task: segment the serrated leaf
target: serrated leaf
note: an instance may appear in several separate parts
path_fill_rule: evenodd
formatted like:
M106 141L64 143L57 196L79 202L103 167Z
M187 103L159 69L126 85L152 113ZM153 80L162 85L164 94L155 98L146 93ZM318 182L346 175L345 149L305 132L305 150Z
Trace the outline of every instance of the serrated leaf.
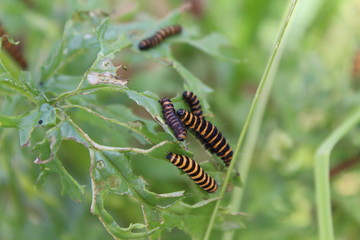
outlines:
M93 201L91 207L91 211L94 215L98 216L103 225L105 226L107 231L116 239L140 239L149 236L161 228L154 228L150 230L146 230L147 225L136 223L137 224L132 224L127 228L123 228L118 225L113 218L105 209L104 205L105 193L103 192L94 192L98 189L95 188L93 194Z
M64 75L58 74L60 75L55 75L51 77L49 77L48 81L45 82L41 84L40 88L44 89L47 93L51 93L52 94L57 95L61 93L69 91L76 88L82 76L72 76Z
M96 35L100 43L101 49L99 53L100 55L109 57L109 58L113 59L115 53L121 51L122 49L131 45L130 41L125 34L121 34L119 35L114 39L105 39L106 35L105 35L108 29L109 21L109 19L104 19L101 23L96 29Z
M113 65L111 61L114 57L116 53L131 45L130 41L125 34L121 34L114 39L105 39L105 34L108 28L109 20L105 18L101 23L96 29L95 33L97 38L100 43L101 50L98 54L96 59L92 65L87 71L84 76L88 80L84 86L88 86L89 84L94 85L102 83L108 83L116 85L124 86L127 84L127 80L117 79L116 73L117 67ZM82 80L79 85L79 89L83 85L84 81Z
M180 201L178 201L176 205L171 206L162 212L162 217L163 221L167 223L167 227L170 228L176 227L183 230L191 235L193 239L202 239L206 230L206 228L210 219L211 213L215 203L214 201L219 200L216 198L211 198L213 199L204 200L197 203L193 205L189 205Z
M36 143L34 148L32 149L39 151L39 155L35 161L35 163L44 163L49 162L53 160L60 146L63 139L62 135L61 134L61 128L63 124L63 122L61 122L54 127L48 130L45 135L44 139L40 142Z
M147 230L145 225L138 224L143 231L142 233L138 233L132 232L132 225L128 228L120 228L111 216L105 209L103 203L105 200L107 195L111 193L122 194L126 194L132 196L143 204L151 206L164 207L168 207L175 203L178 199L182 197L182 194L159 195L151 192L146 189L146 182L140 177L134 174L130 165L130 160L127 154L115 152L95 151L91 151L90 153L92 160L92 170L91 172L93 188L94 190L93 195L92 212L98 216L111 234L123 239L148 236L160 228L154 228L149 231Z
M36 109L25 115L21 117L19 124L20 144L21 146L25 146L29 144L29 142L31 134L35 127L42 126L46 126L55 124L56 118L56 114L54 108L48 104L45 103L40 106Z
M150 113L153 118L156 118L157 116L161 116L161 108L159 102L158 102L160 98L154 93L148 91L142 92L144 93L139 93L133 90L125 90L129 98L136 102L138 105L143 107L144 108Z
M80 130L74 126L73 122L69 119L65 121L64 121L61 126L60 128L61 132L61 136L63 139L72 140L81 144L88 148L90 148L90 144L88 143L87 139L85 139L82 132L80 132Z
M155 129L158 125L153 121L134 115L131 109L122 105L116 105L108 105L102 108L94 106L92 107L96 108L96 113L92 110L84 107L78 106L80 108L97 116L101 116L103 119L127 128L135 132L134 136L140 135L144 137L147 141L147 142L140 140L144 138L137 137L144 145L148 142L156 144L161 142L167 139L167 134L160 132L155 131Z
M58 73L58 70L62 68L70 59L79 54L83 54L91 49L98 47L99 43L95 36L93 29L100 21L98 17L93 14L86 12L75 12L72 17L65 25L65 27L62 41L56 45L49 55L41 69L39 78L41 83L43 83L53 76Z
M66 195L70 196L73 200L81 201L84 193L84 186L81 186L66 170L63 166L60 160L56 157L51 161L47 163L46 163L44 167L47 168L47 171L53 172L57 174L59 176L61 183L62 188L61 193L63 195L67 194Z
M127 193L134 196L139 200L144 202L146 204L153 206L167 206L172 204L181 196L173 195L164 196L160 196L147 190L145 181L140 177L135 175L132 170L130 163L129 157L127 154L115 152L101 152L97 151L95 154L95 162L102 161L104 166L101 168L96 168L94 175L100 182L104 180L104 178L99 178L100 174L106 173L110 171L121 177L121 181L124 181L128 186Z
M75 127L72 121L68 119L63 121L59 123L54 127L48 130L45 135L44 139L40 142L36 143L33 150L39 151L39 155L34 162L38 164L44 164L49 162L53 160L56 155L63 140L72 140L81 144L82 144L89 149L90 145L86 139L81 135L83 134L80 130Z
M161 105L159 102L160 98L156 94L149 91L146 91L142 93L139 93L133 90L131 90L125 89L125 91L129 97L131 99L136 102L139 106L142 106L145 110L149 112L152 117L159 122L160 122L163 127L168 134L170 134L176 141L176 137L174 135L173 131L164 123L162 110Z
M185 82L184 87L189 91L191 91L195 93L199 98L201 102L202 108L202 109L205 113L206 114L211 115L210 106L207 100L207 95L213 91L211 88L206 85L199 79L190 72L179 62L174 59L173 60L173 66L178 72L181 75Z

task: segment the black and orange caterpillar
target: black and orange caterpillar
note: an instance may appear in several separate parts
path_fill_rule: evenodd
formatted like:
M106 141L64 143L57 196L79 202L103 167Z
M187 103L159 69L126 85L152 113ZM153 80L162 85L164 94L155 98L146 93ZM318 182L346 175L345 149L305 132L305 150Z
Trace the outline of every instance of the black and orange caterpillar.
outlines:
M206 191L210 193L211 193L215 192L218 188L218 186L214 179L207 174L200 166L198 166L200 165L190 158L186 156L180 155L173 153L169 152L166 157L169 161L184 172L197 184Z
M187 133L187 131L184 125L176 113L173 105L170 99L165 97L160 100L159 101L162 106L163 111L163 117L166 123L173 131L176 137L179 141L183 141L186 137Z
M179 25L172 25L174 26L169 26L161 29L158 31L152 36L148 38L141 41L140 42L138 46L140 50L146 50L156 46L161 43L164 39L177 34L180 34L182 30L182 27Z
M211 153L216 153L216 155L220 157L225 163L228 167L230 164L230 162L233 156L233 151L228 143L219 130L212 124L208 121L201 117L199 117L185 110L181 109L176 112L181 119L185 126L193 130L198 138L199 138L207 150L208 149Z
M191 109L192 114L193 114L199 117L203 117L203 111L202 113L200 102L197 96L192 92L188 91L184 91L182 95L184 100L187 102Z
M2 37L2 47L18 64L22 69L27 69L27 63L24 57L22 52L21 45L15 45L10 43L7 38L5 29L3 27L0 22L0 37Z

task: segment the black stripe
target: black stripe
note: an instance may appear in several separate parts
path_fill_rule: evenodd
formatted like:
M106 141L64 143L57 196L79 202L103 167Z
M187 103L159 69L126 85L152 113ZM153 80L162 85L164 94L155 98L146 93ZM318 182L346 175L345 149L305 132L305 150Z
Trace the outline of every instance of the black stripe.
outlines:
M170 160L170 162L179 168L180 170L180 166L185 162L185 166L181 168L181 170L186 173L192 180L206 191L210 193L215 192L218 188L217 184L214 179L205 172L195 161L190 158L186 156L180 155L173 153L169 152L166 156L166 158ZM184 169L188 168L192 163L192 166L190 170L185 171ZM175 160L180 159L179 164L175 165ZM188 174L193 171L197 168L198 168L196 172L192 174ZM199 174L201 171L202 173L199 177L195 178L195 176ZM210 188L206 190L205 189L205 188ZM204 184L206 185L202 186L200 186ZM202 181L200 180L205 179Z
M138 46L139 49L142 50L146 50L156 46L160 44L164 39L177 34L180 34L182 30L182 27L179 25L173 25L175 26L171 26L163 28L156 32L155 34L148 38L141 41L140 42Z
M166 124L171 128L174 133L177 140L182 141L185 139L186 135L187 132L185 127L180 119L176 113L173 105L170 99L166 98L163 98L159 101L162 106L163 110L163 117L165 121Z
M191 112L195 115L201 117L203 117L203 113L201 109L200 101L196 95L192 92L186 91L182 94L184 100L185 100L190 107L191 108Z
M221 156L225 154L229 149L231 149L225 138L217 128L208 121L203 118L197 116L185 110L181 109L177 111L178 115L183 122L185 126L195 131L195 136L201 141L205 148L211 152L222 158L226 165L229 165L232 158L233 151L232 150L225 156L221 157ZM206 127L207 126L205 133L202 133ZM193 121L188 122L191 117ZM213 138L213 140L210 144L210 142ZM220 153L220 151L223 147L223 149ZM214 146L219 145L216 147Z

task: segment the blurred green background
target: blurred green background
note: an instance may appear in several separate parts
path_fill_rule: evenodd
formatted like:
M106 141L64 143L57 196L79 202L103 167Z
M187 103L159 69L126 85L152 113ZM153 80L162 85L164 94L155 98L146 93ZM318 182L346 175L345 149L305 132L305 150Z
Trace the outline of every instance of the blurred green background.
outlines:
M313 163L314 152L322 142L359 104L359 75L353 74L353 61L360 48L360 2L356 0L331 1L303 0L297 6L275 81L266 109L250 170L243 203L240 210L248 214L244 219L245 228L236 232L235 239L317 239ZM203 35L218 31L229 39L233 47L223 51L229 51L240 63L213 58L186 44L173 44L174 55L189 70L214 90L208 100L215 116L212 121L221 126L221 130L234 148L258 84L263 73L289 2L284 0L270 1L265 0L193 1L195 7L181 18L183 25L196 25ZM36 155L27 148L20 148L17 131L13 129L0 129L0 239L112 239L98 219L90 213L91 191L89 172L89 156L85 147L72 141L64 141L61 146L59 156L65 167L79 183L85 186L85 193L81 202L77 202L62 194L58 176L50 174L44 184L36 185L41 166L33 164ZM61 38L65 23L76 10L104 11L125 22L137 15L151 15L161 19L174 9L180 7L185 1L156 0L152 1L72 0L0 0L0 21L13 39L22 41L30 72L35 76L51 51ZM359 165L335 176L331 179L334 226L337 239L357 240L360 235L360 182ZM131 80L128 87L140 91L150 90L161 96L174 96L182 91L182 83L172 71L156 63L139 59L135 66L129 66ZM192 188L194 184L178 174L178 170L165 162L149 158L145 160L138 157L133 160L133 166L146 180L153 191L160 193ZM107 209L124 228L131 223L143 221L140 207L130 198L123 196L113 196L106 201ZM355 128L336 146L331 159L332 166L359 154L360 128ZM85 130L98 142L104 145L122 146L121 138L115 143L105 135L115 131L110 126L106 134L85 122L88 116L84 113L74 113L74 117ZM79 59L79 65L67 66L66 72L70 74L81 74L91 64L91 59ZM191 239L187 234L175 229L171 232L163 234L162 239ZM202 147L194 141L189 141L195 146L194 151L201 156ZM16 105L16 114L23 113L29 106ZM121 64L126 62L129 56L120 54L117 59ZM144 112L129 103L136 113L148 117ZM97 96L105 101L115 101L105 94ZM214 239L220 239L221 234L214 234ZM1 105L7 96L0 96ZM136 140L132 139L134 145L138 144Z

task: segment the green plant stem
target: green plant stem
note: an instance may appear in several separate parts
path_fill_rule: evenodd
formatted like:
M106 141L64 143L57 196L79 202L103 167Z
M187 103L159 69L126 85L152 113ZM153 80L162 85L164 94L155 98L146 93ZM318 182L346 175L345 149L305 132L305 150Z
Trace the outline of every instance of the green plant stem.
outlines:
M7 128L17 128L19 124L19 118L10 116L0 115L0 127Z
M106 117L96 112L89 108L83 106L77 105L66 105L62 107L64 108L62 109L69 108L79 108L87 112L104 120L118 125L126 128L140 135L146 139L149 143L154 143L149 138L136 128L131 126L130 124L124 123L115 119L109 118Z
M354 127L360 120L360 107L342 123L338 128L333 131L330 135L320 146L316 152L314 159L315 165L315 182L316 198L317 210L319 233L319 240L334 240L334 232L332 223L331 204L330 186L329 175L329 167L330 155L332 150L337 142Z
M93 148L97 150L106 151L126 152L132 152L145 155L167 144L172 143L171 141L163 141L157 144L152 146L152 147L147 149L143 149L131 147L111 147L102 145L97 143L90 138L79 126L75 124L72 120L68 119L68 120L71 124Z
M234 167L237 160L237 156L239 155L240 149L242 144L251 120L263 89L264 85L268 81L270 74L269 74L273 68L276 61L278 61L279 55L279 47L281 44L293 12L297 3L297 0L293 0L291 4L286 17L282 25L276 41L274 48L267 65L253 100L242 130L237 143L234 154L234 158L230 165L221 189L220 196L223 199L226 189L227 185L229 181L231 173ZM215 206L210 219L204 238L206 240L208 240L210 236L221 201L222 200L218 200Z
M88 94L101 90L108 90L119 91L123 92L123 91L108 85L96 85L98 86L93 86L81 89L72 90L72 91L65 92L61 94L56 98L50 100L50 104L54 105L55 104L59 102L63 101L68 98L77 95L84 94Z
M283 43L279 45L278 53L273 62L267 78L269 78L264 85L261 96L259 98L258 105L255 110L252 120L249 126L248 134L247 134L242 153L242 160L239 165L241 178L242 180L243 186L242 188L236 187L231 194L231 198L229 206L231 212L240 212L243 200L243 196L246 189L248 175L253 157L254 155L254 151L261 127L264 114L268 101L274 81L276 72L277 72L279 64L285 44L287 38L284 36L282 41ZM226 240L230 240L234 238L235 231L230 231L224 232L222 239Z
M0 63L11 76L17 79L19 78L21 70L20 68L15 62L4 50L0 50Z

